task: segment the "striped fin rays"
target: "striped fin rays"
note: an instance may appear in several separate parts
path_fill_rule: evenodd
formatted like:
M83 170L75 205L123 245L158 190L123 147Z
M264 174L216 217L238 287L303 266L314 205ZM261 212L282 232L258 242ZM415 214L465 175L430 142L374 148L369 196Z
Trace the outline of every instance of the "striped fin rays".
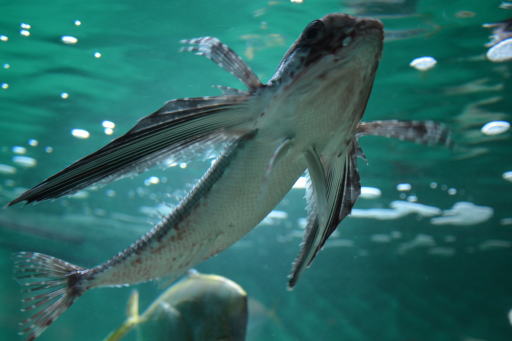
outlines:
M249 92L225 87L220 87L225 94L221 96L189 98L179 99L168 101L162 108L143 118L128 132L97 151L79 160L25 192L8 204L10 206L23 201L30 203L58 197L78 191L96 183L113 181L127 174L142 171L175 153L196 143L224 137L235 138L250 132L253 128L249 127L252 117L247 103L251 92L262 85L257 77L235 52L215 38L204 37L181 41L188 46L181 49L207 57L242 81L248 88Z
M445 125L431 121L383 120L385 121L359 122L355 132L355 136L346 148L334 157L324 161L313 147L305 152L307 167L311 181L309 195L307 196L309 203L309 215L304 238L300 252L293 264L288 284L290 289L295 286L302 272L310 265L329 237L343 220L351 211L360 194L361 188L360 179L357 167L357 156L365 158L358 142L358 138L369 135L393 138L422 144L452 146L451 132Z

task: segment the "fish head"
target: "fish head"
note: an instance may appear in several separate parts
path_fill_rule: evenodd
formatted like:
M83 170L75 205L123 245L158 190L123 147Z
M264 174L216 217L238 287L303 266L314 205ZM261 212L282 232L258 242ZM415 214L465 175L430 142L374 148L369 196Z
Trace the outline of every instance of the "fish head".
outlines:
M283 58L276 72L270 81L270 84L279 84L284 85L293 83L307 73L312 77L322 77L326 73L347 64L365 68L375 72L381 54L383 43L383 25L379 20L368 18L361 18L339 13L333 13L313 21L307 25L300 36L287 52Z
M283 58L275 74L266 87L272 95L272 99L276 104L280 125L289 127L295 137L295 144L314 145L321 150L327 143L331 146L329 155L334 154L336 150L342 150L347 143L352 140L355 130L365 110L373 84L383 46L383 26L381 22L374 19L354 17L344 14L334 13L313 21L306 26L302 33ZM276 124L272 122L267 125Z

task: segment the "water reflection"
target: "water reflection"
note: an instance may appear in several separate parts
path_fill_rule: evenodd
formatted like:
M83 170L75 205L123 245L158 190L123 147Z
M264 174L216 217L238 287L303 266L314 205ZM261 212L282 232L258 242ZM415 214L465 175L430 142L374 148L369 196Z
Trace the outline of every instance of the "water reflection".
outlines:
M25 147L19 146L13 146L12 148L12 152L16 154L26 154L27 151Z
M346 2L348 6L356 15L364 15L378 17L386 17L391 16L395 17L416 15L417 11L417 0L397 0L393 1L383 0L371 0L367 1L355 0L350 0Z
M494 210L490 207L476 205L470 202L456 202L451 209L444 210L442 216L432 218L431 223L435 225L473 225L480 224L488 220L493 216Z
M16 172L16 168L12 166L4 164L0 164L0 173L3 174L15 174Z
M510 127L510 123L506 121L492 121L487 123L481 128L481 132L486 135L497 135L505 133Z
M71 130L71 134L75 137L81 139L86 139L90 137L90 133L86 130L84 129L80 129L76 128Z
M28 168L33 167L37 165L37 160L34 159L34 158L27 156L13 156L12 159L13 162L23 167L27 167Z
M67 45L73 45L77 43L78 43L78 39L76 37L65 35L66 36L62 36L61 39L62 42Z

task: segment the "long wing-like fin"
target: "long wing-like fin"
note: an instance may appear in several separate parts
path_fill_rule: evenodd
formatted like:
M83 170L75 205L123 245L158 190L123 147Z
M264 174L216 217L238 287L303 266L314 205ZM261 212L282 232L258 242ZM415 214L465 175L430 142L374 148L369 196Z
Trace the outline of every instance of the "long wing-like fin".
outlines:
M346 153L338 155L324 164L315 150L311 149L305 154L313 187L313 193L310 199L314 201L311 205L311 211L306 228L306 232L301 251L293 265L292 272L289 278L289 288L293 288L297 282L300 275L311 263L328 238L332 234L339 224L350 212L360 194L360 185L356 162L358 146L356 141L353 141L351 146Z
M105 182L111 181L129 173L142 171L174 153L199 142L211 140L220 136L236 136L247 132L248 123L251 119L250 112L246 107L247 96L224 96L200 98L180 99L168 102L159 110L141 120L129 131L124 135L116 139L97 151L79 160L26 192L8 204L9 206L23 201L28 203L57 197L77 191L100 181Z
M201 37L181 41L181 43L190 45L182 48L181 51L193 52L197 55L201 55L211 60L224 69L232 74L245 84L250 90L254 90L262 85L259 79L241 58L231 49L225 44L215 37Z
M452 146L451 131L443 124L431 121L418 121L396 120L386 120L382 121L361 122L357 129L357 136L373 135L394 138L429 145L441 145Z

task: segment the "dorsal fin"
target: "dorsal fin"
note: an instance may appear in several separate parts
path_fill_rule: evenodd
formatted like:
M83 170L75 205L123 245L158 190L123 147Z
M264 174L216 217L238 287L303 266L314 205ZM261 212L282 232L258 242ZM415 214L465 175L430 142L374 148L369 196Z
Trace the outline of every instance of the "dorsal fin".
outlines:
M192 52L198 55L204 56L214 62L222 68L231 73L246 85L250 91L254 90L262 85L259 79L244 61L231 49L227 45L222 43L218 38L208 36L184 40L180 42L189 46L181 48L181 51Z

